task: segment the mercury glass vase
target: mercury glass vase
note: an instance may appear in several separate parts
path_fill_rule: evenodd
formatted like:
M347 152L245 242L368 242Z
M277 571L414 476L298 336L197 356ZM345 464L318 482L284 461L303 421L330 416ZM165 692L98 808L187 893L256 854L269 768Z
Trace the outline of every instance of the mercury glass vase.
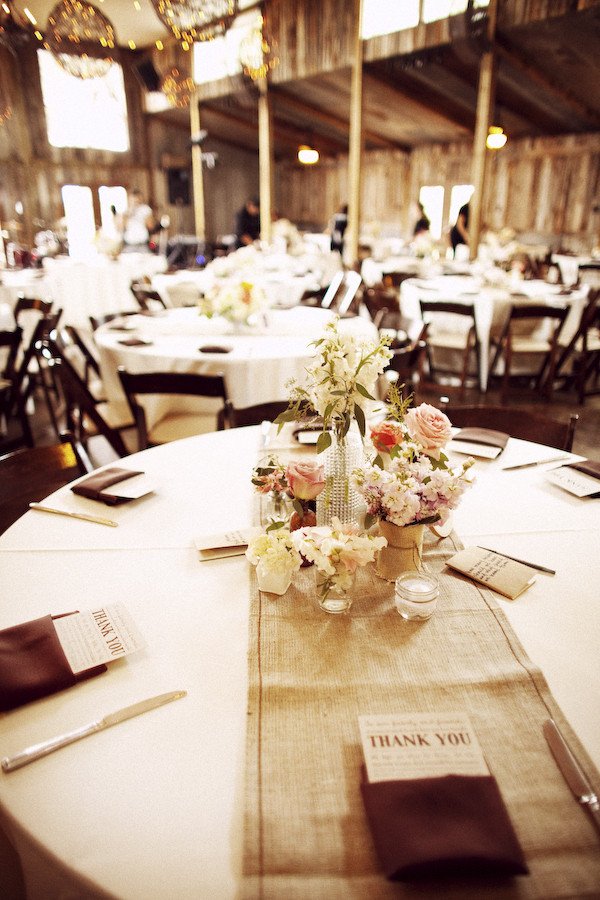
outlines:
M331 445L323 453L323 462L326 485L324 489L317 499L317 526L329 526L335 516L342 524L361 524L365 509L364 500L354 487L352 480L352 471L364 464L364 450L358 426L354 422L348 433L340 440L333 431Z

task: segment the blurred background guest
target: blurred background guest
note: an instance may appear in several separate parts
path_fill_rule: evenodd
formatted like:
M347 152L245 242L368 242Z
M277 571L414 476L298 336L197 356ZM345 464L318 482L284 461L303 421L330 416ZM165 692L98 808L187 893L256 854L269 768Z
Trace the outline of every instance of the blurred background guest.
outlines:
M469 234L468 230L469 218L469 205L467 202L459 211L456 222L450 232L450 242L455 255L457 246L462 245L469 246Z
M149 249L148 245L151 231L155 228L155 219L151 208L144 200L141 191L137 188L132 190L128 207L123 217L123 250L143 252Z
M330 227L331 239L331 250L343 254L344 242L344 236L348 222L348 205L344 203L331 219Z
M260 237L260 211L258 198L248 199L243 208L239 210L236 216L235 227L235 232L237 239L237 248L251 244Z

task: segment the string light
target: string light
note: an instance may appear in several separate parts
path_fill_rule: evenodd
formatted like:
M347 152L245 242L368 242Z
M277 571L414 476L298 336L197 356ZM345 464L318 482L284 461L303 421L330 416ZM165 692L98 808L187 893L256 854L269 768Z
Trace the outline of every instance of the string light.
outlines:
M194 82L192 78L184 74L176 67L172 67L163 78L161 84L161 90L167 98L170 105L175 108L184 108L189 105L191 95L194 89Z
M156 13L166 27L171 30L178 40L188 45L185 49L189 49L189 45L198 41L212 40L217 36L224 34L232 24L238 10L238 0L151 0Z
M276 53L276 42L266 32L264 21L261 15L257 23L240 43L239 57L244 73L254 81L265 78L269 72L278 65L279 59Z
M70 74L83 79L102 76L107 73L113 61L112 56L103 51L115 49L115 37L114 30L109 20L93 4L76 0L60 0L49 15L46 36L46 45L61 66Z

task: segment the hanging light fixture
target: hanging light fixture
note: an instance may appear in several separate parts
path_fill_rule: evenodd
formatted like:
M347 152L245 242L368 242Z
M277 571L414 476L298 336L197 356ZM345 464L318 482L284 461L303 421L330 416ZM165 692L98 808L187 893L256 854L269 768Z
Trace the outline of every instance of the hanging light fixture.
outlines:
M70 74L83 79L103 76L107 73L112 63L116 39L112 25L105 15L92 4L81 0L60 0L52 10L48 18L45 45L52 53L61 67Z
M174 108L182 109L189 105L191 95L194 89L194 82L192 78L181 71L178 67L174 66L166 73L161 82L160 88L167 98L170 105Z
M231 25L238 11L238 0L152 0L152 4L156 13L165 26L172 31L176 38L186 46L194 42L210 40L225 33Z
M14 8L11 0L3 0L0 3L0 46L6 47L10 52L14 54L30 40L33 33L33 29L29 20Z
M244 74L256 81L266 77L268 73L278 65L277 46L275 40L268 34L263 17L260 15L256 23L240 43L239 56Z
M311 147L308 145L300 145L298 149L298 154L297 154L299 162L304 165L315 165L319 160L319 153L316 149Z
M502 127L498 126L490 126L488 135L486 139L486 146L488 149L497 150L503 148L507 141L507 136L504 132Z

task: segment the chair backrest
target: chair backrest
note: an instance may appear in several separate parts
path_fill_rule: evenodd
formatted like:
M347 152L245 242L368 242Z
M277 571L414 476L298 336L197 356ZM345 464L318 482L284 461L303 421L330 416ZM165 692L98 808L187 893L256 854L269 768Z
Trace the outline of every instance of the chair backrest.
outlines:
M243 408L235 408L229 403L226 418L228 425L233 428L260 424L264 421L268 421L273 422L277 416L288 408L288 401L274 401L254 405Z
M488 428L504 432L516 438L542 444L571 452L578 419L577 414L572 414L567 421L561 421L533 412L529 409L505 406L447 406L442 409L455 427L475 427Z
M15 375L17 354L22 340L22 327L16 326L13 330L0 330L0 348L6 349L7 352L0 370L0 374L5 380L13 382Z
M508 323L516 320L529 319L551 319L556 320L557 324L561 327L570 310L565 306L553 306L549 304L515 304L511 306L508 319Z
M86 343L75 326L69 325L65 325L63 329L63 338L66 337L74 348L76 348L82 359L84 368L84 379L87 384L90 371L92 371L98 376L100 376L100 368L98 360L94 357Z
M447 300L436 300L434 301L420 300L421 315L424 320L424 314L438 314L447 313L469 317L475 320L475 310L473 304L463 303Z
M597 321L600 314L600 289L595 290L590 290L587 303L583 309L577 329L570 342L562 349L557 362L555 372L555 377L559 376L563 367L567 361L574 353L580 349L587 350L587 345L588 331L598 325Z
M119 433L108 425L98 410L96 401L92 394L55 337L49 336L44 343L45 350L50 358L49 362L57 376L62 387L65 400L67 422L70 430L75 432L77 412L81 421L82 413L91 421L99 433L106 439L118 456L125 457L129 452Z
M149 288L145 285L143 285L138 282L132 282L130 288L141 310L149 312L157 309L167 309L166 304L158 292Z
M4 531L26 512L30 502L42 500L49 494L75 479L92 471L92 466L84 450L69 433L62 433L60 443L55 445L17 450L0 457L0 534Z
M362 281L360 274L352 270L342 271L335 274L325 294L321 303L322 308L330 309L342 315L348 311Z
M37 311L43 316L49 315L52 310L53 305L53 301L45 301L41 299L27 297L20 295L18 298L14 308L14 315L15 321L18 325L21 313L25 311Z
M140 450L148 446L148 433L144 409L137 399L139 395L182 395L213 398L222 398L223 406L218 416L218 428L222 428L226 422L229 405L225 377L221 374L208 375L196 373L158 372L130 373L123 368L119 366L118 373L137 428Z
M393 312L400 312L400 301L397 293L394 289L387 288L382 285L375 285L364 290L362 300L375 324L377 325L376 318L378 314L383 310Z

